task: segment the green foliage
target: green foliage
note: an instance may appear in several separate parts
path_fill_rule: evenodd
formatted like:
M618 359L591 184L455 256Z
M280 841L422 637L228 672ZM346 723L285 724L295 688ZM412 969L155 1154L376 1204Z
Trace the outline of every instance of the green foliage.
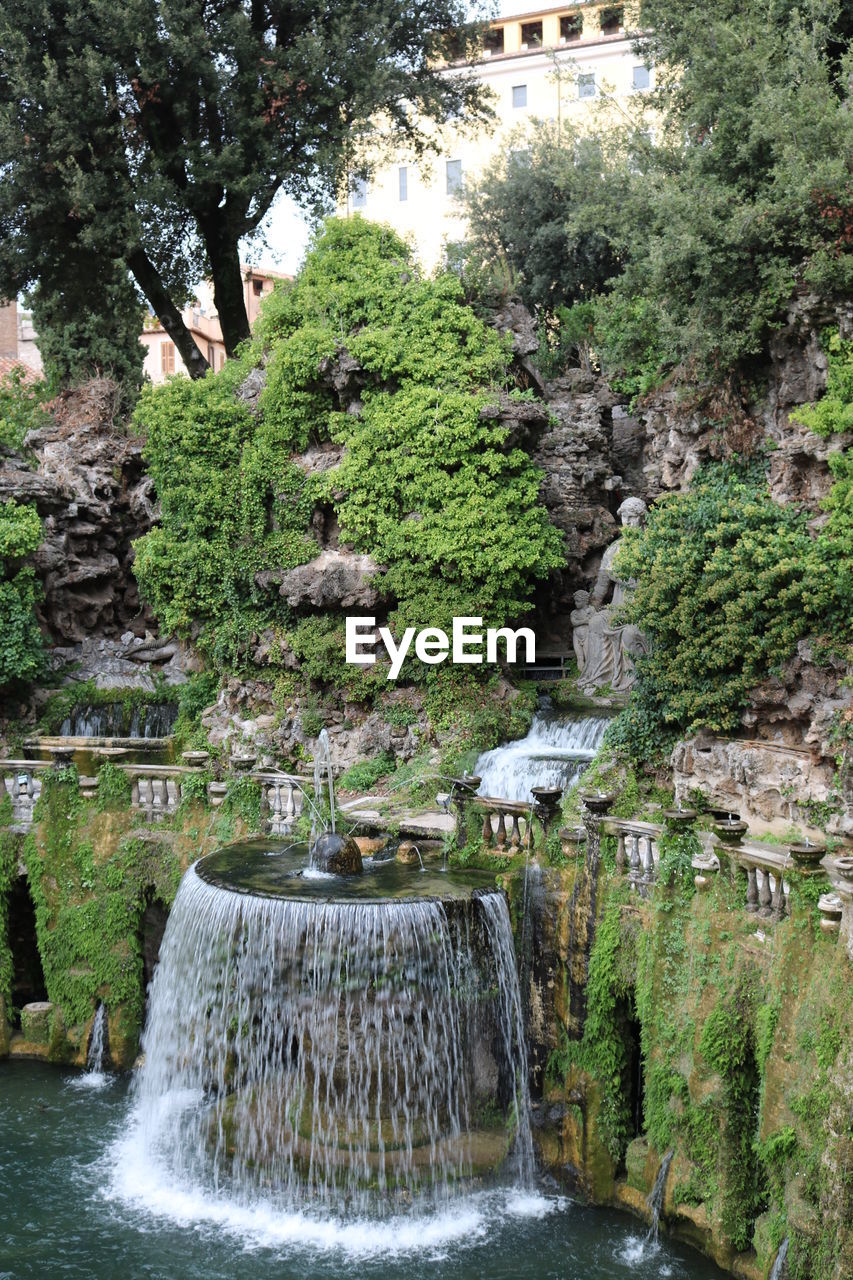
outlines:
M655 758L670 735L705 726L724 733L736 727L749 690L794 652L798 639L812 629L848 634L849 558L843 542L828 530L819 541L810 535L805 514L771 500L760 465L719 463L700 469L689 492L669 495L653 507L644 530L627 530L617 562L620 576L638 581L626 615L641 626L651 640L652 654L641 659L631 705L607 737L610 745L627 747L637 759Z
M606 132L587 137L568 121L559 125L538 121L534 131L516 134L478 178L465 184L464 200L469 230L465 244L466 270L488 268L488 264L507 264L525 301L552 314L594 297L621 268L626 211L631 185L624 140Z
M10 831L0 829L0 999L5 1001L7 1018L10 1014L10 1005L13 970L12 954L9 939L8 900L10 891L18 870L20 838ZM11 804L0 817L4 824L11 819Z
M465 307L456 278L419 279L405 245L391 231L357 218L326 223L293 287L276 291L265 308L257 339L267 350L266 381L257 418L233 398L235 385L261 351L249 351L238 373L230 367L195 384L180 380L143 394L136 420L147 432L146 455L163 507L162 525L138 541L135 567L141 590L166 629L187 633L194 623L202 624L201 642L218 666L235 665L258 632L278 624L309 678L344 688L367 701L384 672L345 665L342 620L321 614L294 622L259 574L293 567L317 553L308 528L315 505L335 510L343 537L384 567L375 584L391 603L394 629L425 622L448 627L453 615L482 616L487 625L500 625L528 611L535 583L563 562L561 540L539 500L540 474L523 450L510 446L496 406L506 381L507 343ZM339 468L308 477L291 459L295 451L330 440L346 447ZM344 352L358 364L360 413L344 413L329 367Z
M240 261L240 243L253 236L280 190L315 209L339 194L354 174L368 171L366 156L387 154L391 140L420 157L441 147L441 123L451 118L475 129L492 116L482 84L464 66L448 77L443 61L474 56L481 30L460 0L425 0L414 10L397 0L326 4L308 0L290 17L279 5L198 8L193 0L176 0L165 8L134 0L117 9L101 0L42 5L35 0L9 0L0 14L0 295L10 298L32 285L40 335L50 332L50 360L117 365L134 296L129 271L157 314L167 320L189 366L194 344L178 313L203 268L212 274L216 307L229 356L249 334Z
M222 816L241 818L251 832L258 832L260 828L262 797L260 784L252 779L243 775L230 780L221 807Z
M618 1164L632 1135L630 1107L630 1058L626 1022L633 1009L633 990L631 982L633 934L623 926L621 895L615 893L609 896L598 924L590 958L585 992L587 1009L582 1040L576 1041L564 1040L561 1049L549 1062L551 1074L564 1075L572 1065L589 1072L601 1089L602 1100L598 1116L599 1133L614 1163Z
M0 446L10 449L20 449L28 432L42 428L48 418L44 408L48 395L45 382L30 379L21 367L14 367L11 372L0 378Z
M721 1142L726 1174L722 1208L722 1228L736 1249L743 1250L750 1245L753 1222L762 1200L755 1146L757 1132L760 1077L756 1057L754 1018L758 995L756 974L747 969L740 974L731 996L717 1004L705 1022L700 1040L700 1051L710 1065L723 1078L724 1118Z
M817 434L826 437L853 430L853 341L843 341L836 330L824 334L823 345L828 357L826 390L822 398L815 404L799 406L791 412L792 420L806 426Z
M0 687L36 679L43 671L43 643L34 608L41 597L41 589L33 569L21 563L22 558L34 551L42 540L42 526L35 507L9 501L0 506Z
M179 861L168 844L124 837L112 846L103 839L105 826L93 826L79 794L77 772L73 767L49 770L43 776L43 789L35 814L36 825L23 844L23 856L36 912L37 938L49 999L59 1006L68 1027L90 1019L99 998L122 1013L122 1030L132 1039L138 1031L143 1011L142 962L139 928L146 901L152 894L168 904L173 900L180 877ZM115 822L116 816L104 813L93 820L96 825Z
M129 808L131 799L131 780L127 773L119 767L107 761L98 769L98 783L96 807L99 812L120 811Z
M339 785L345 789L364 793L374 786L377 781L392 772L395 766L395 758L392 752L384 751L371 759L358 762L349 768L340 778Z

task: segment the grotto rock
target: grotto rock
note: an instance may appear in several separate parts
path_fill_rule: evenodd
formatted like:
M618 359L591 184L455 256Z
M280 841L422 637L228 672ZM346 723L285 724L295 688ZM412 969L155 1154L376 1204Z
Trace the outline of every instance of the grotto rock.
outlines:
M277 584L281 596L294 608L330 609L344 611L354 608L374 608L381 598L381 593L372 583L382 569L370 556L330 548L325 550L313 560L288 571L275 571L258 575L258 584L268 588Z
M40 605L40 620L53 641L76 645L95 634L115 638L128 629L144 633L151 620L140 603L132 571L132 541L150 529L156 520L152 481L144 472L142 457L143 440L116 424L120 391L109 379L99 378L64 392L52 402L46 425L27 434L27 455L35 460L34 468L22 455L7 455L0 463L0 501L14 500L34 504L44 523L44 541L30 559L44 587L44 599Z

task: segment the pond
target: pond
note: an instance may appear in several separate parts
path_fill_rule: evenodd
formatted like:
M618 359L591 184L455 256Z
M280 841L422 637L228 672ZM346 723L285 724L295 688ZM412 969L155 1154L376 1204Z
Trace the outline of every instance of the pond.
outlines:
M528 1193L496 1190L471 1194L433 1217L338 1222L305 1213L282 1214L265 1210L263 1203L243 1208L215 1195L158 1186L136 1152L128 1077L107 1077L103 1088L86 1087L81 1074L39 1062L13 1060L0 1063L0 1280L148 1278L154 1280L335 1280L343 1274L354 1280L554 1280L653 1280L711 1280L724 1274L696 1253L664 1240L656 1248L644 1243L644 1229L627 1216L582 1205L543 1183Z

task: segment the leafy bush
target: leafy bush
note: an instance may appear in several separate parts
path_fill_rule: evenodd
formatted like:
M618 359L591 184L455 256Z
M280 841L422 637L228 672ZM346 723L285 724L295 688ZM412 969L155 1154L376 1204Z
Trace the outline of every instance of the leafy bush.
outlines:
M648 634L652 652L638 662L638 677L629 709L608 732L609 744L627 747L640 758L649 758L665 736L706 726L722 733L736 728L749 690L793 652L800 637L817 628L849 635L850 549L831 528L818 541L810 535L805 514L771 500L760 464L719 463L700 469L689 492L668 495L654 506L644 530L627 530L617 563L619 577L638 582L626 614Z
M346 789L361 792L365 792L375 785L378 780L392 772L395 766L395 758L392 752L384 751L370 759L359 762L349 768L340 779L340 786Z
M315 505L334 509L344 538L385 567L377 582L391 604L396 625L448 622L453 615L481 615L492 625L502 624L529 609L534 583L563 563L562 542L539 500L540 474L523 450L511 446L494 407L507 382L508 344L465 306L459 281L451 275L421 280L404 243L389 230L356 218L326 223L293 287L277 290L265 307L256 344L238 361L196 383L180 380L143 393L136 420L147 433L146 456L162 502L162 525L138 541L135 570L143 593L166 629L186 633L199 620L203 644L219 666L234 665L247 652L253 635L269 625L292 625L287 638L314 678L327 680L341 624L321 615L293 625L279 597L258 582L263 571L292 568L317 553L308 527ZM308 476L293 462L293 454L318 441L345 446L339 468ZM263 357L267 379L255 417L233 394L240 379ZM355 363L352 392L339 396L329 367L344 351ZM357 390L360 407L356 414L343 412Z
M42 540L42 525L34 506L20 505L11 501L0 506L0 687L16 682L32 681L42 673L44 664L42 638L34 608L41 596L41 587L32 568L20 563L23 557L34 551Z
M96 804L99 812L116 811L128 808L131 800L131 782L129 777L122 769L106 760L98 770L98 783Z
M0 446L18 450L23 444L26 434L45 425L47 417L44 407L48 394L45 382L29 380L23 369L17 367L0 379Z

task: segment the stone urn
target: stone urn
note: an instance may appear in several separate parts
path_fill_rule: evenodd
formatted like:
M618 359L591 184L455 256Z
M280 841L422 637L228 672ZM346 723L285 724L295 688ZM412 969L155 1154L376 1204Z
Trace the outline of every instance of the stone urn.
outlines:
M53 763L54 767L62 767L72 763L75 749L73 746L62 745L50 747L49 750Z
M257 757L253 754L242 754L238 755L232 755L230 759L230 764L233 769L240 772L248 772L256 765Z
M481 776L475 775L466 775L465 777L452 780L452 792L457 796L459 793L472 795L476 793L482 780Z
M314 869L331 874L346 876L358 874L364 871L361 852L353 837L327 832L319 837L311 849L311 864Z
M833 865L835 871L842 880L853 889L853 856L849 855L844 855L836 859Z
M790 844L789 849L797 870L813 874L821 869L820 864L826 852L825 845L807 841Z
M210 761L210 752L203 750L189 750L182 753L181 758L186 766L193 767L202 768Z
M607 813L616 799L615 793L588 792L582 792L580 797L583 804L588 811L594 815L603 815Z
M568 859L576 859L583 856L587 835L585 828L581 826L560 828L559 835L563 855Z
M563 793L562 788L533 787L530 793L533 798L535 810L541 819L546 830L550 827L559 808Z
M709 815L714 823L722 823L740 820L740 815L732 808L728 808L721 806L714 806L708 809Z
M740 819L727 819L715 822L713 828L714 834L722 844L733 847L739 845L748 831L748 824Z
M672 831L681 832L688 830L696 820L697 810L689 808L662 809L661 815L667 825Z

